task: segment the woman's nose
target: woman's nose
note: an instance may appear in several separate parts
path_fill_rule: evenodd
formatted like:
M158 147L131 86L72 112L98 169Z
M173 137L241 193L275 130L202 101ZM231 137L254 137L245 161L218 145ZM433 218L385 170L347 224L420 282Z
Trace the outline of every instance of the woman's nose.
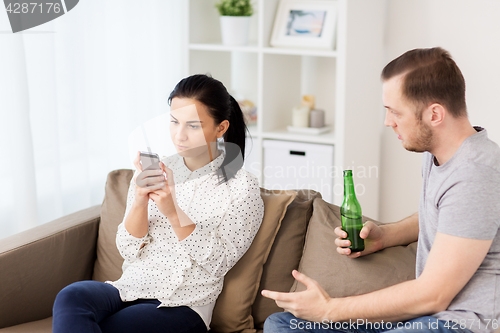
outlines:
M186 131L184 127L183 126L179 126L175 135L176 140L181 141L185 141L187 138Z

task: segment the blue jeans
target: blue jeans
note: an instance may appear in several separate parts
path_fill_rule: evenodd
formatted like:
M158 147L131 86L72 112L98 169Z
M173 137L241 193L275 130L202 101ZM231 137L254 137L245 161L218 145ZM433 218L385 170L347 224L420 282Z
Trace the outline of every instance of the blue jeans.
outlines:
M295 316L288 312L283 312L279 313L275 313L267 318L264 325L264 333L281 333L288 332L299 333L303 332L314 333L378 333L383 332L400 333L421 332L425 333L429 332L436 333L473 333L467 329L455 329L445 327L446 321L439 320L435 317L427 316L417 318L403 322L395 323L387 322L381 323L362 323L361 321L347 322L329 322L325 321L316 323L296 318Z
M168 333L207 333L207 327L199 315L193 310L186 306L176 307L164 307L158 308L160 301L153 299L141 299L130 302L122 302L118 291L113 285L95 281L81 281L72 284L61 290L56 298L53 309L53 333L70 333L113 333L144 332L153 333L157 332Z

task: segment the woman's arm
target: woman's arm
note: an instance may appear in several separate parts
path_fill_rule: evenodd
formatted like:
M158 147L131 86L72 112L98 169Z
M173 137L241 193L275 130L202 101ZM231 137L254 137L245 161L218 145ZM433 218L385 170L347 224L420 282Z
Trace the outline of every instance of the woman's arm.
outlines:
M129 189L127 199L127 206L123 222L118 227L116 242L117 247L122 257L127 261L132 262L137 258L143 246L151 241L148 232L141 237L134 236L126 227L127 221L133 225L134 223L134 218L145 218L146 226L148 222L147 206L146 205L144 216L140 216L137 208L133 209L135 202L135 183L132 179Z
M224 195L223 190L231 200L227 207L222 222L215 228L205 226L201 223L197 223L197 216L191 216L182 209L177 202L172 170L160 163L166 175L167 187L150 193L150 197L156 204L160 212L166 216L178 238L179 243L189 256L213 275L222 277L240 259L249 247L259 228L262 221L264 208L257 179L249 174L244 170L240 170L230 182L220 185L214 185L213 191L209 197L200 198L204 203L193 202L193 205L209 205L205 208L216 212L220 207L213 206L224 204L221 199Z
M158 208L167 218L179 240L182 240L189 236L195 229L195 224L191 219L178 205L175 195L175 186L173 173L171 169L167 168L163 162L159 162L161 167L166 176L165 180L167 185L163 188L152 192L147 195L154 201Z
M156 189L164 187L165 183L163 176L163 170L149 170L143 171L140 162L140 153L138 152L134 162L136 169L133 179L135 195L130 209L124 223L127 230L131 235L137 238L142 238L148 234L148 214L149 194Z
M119 225L117 235L116 242L119 252L125 260L131 261L135 260L143 247L150 242L149 231L148 205L149 203L149 193L158 188L164 186L163 179L159 171L153 170L148 170L143 172L140 162L140 156L138 151L137 158L133 161L136 167L136 171L130 183L127 199L127 206L123 222Z

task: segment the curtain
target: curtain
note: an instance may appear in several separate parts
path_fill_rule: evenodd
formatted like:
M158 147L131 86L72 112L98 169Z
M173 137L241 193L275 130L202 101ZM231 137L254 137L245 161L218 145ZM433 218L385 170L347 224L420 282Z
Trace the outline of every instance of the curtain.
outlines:
M168 112L167 98L174 86L184 75L185 30L183 17L185 0L145 0L140 2L128 0L81 0L75 8L55 20L25 31L12 34L6 12L0 9L0 155L0 238L2 238L102 202L106 175L113 169L131 168L131 152L135 149L133 135L141 125Z

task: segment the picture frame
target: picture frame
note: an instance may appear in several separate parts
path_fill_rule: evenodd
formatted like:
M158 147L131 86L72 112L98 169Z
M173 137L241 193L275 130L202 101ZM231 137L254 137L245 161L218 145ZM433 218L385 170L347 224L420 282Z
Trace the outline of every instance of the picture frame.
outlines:
M335 42L337 19L337 0L280 0L275 18L270 45L274 47L292 47L334 50L335 46Z

